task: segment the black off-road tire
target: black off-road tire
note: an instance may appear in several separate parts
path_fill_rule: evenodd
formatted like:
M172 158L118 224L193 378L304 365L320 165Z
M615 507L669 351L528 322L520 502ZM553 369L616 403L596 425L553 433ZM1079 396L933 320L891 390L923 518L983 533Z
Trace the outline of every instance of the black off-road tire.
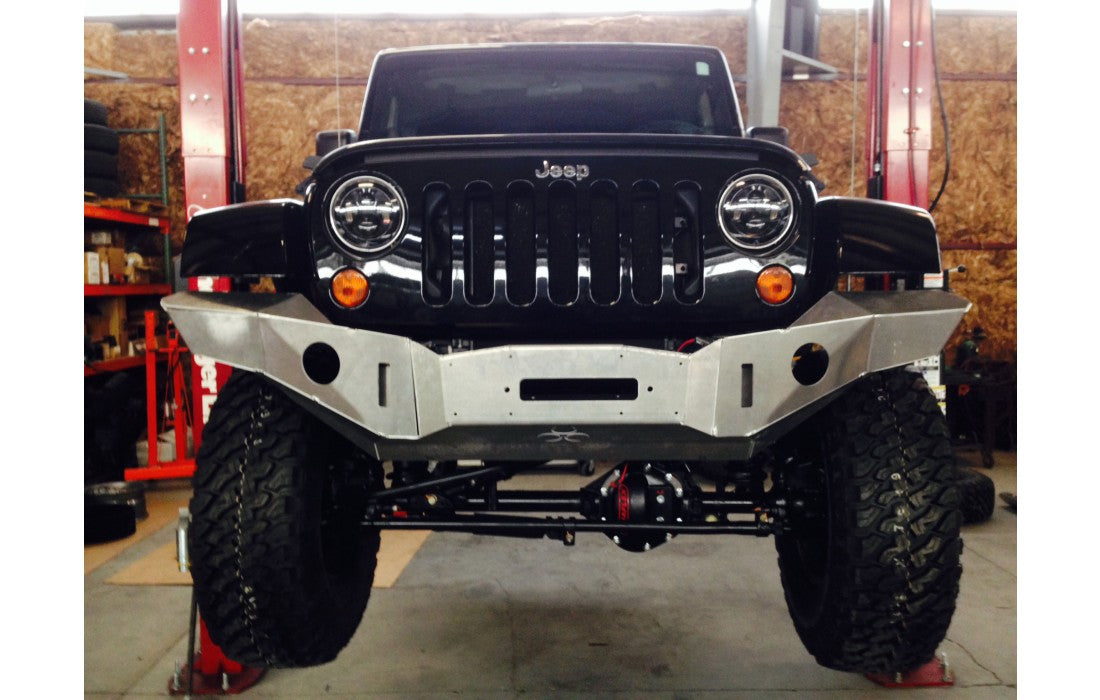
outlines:
M119 137L117 132L109 127L96 124L85 123L84 128L84 146L85 150L94 150L104 152L110 154L117 154L119 149Z
M108 126L108 109L106 105L95 100L84 98L84 123L104 126Z
M907 672L932 659L949 626L954 611L961 571L960 511L956 469L944 417L920 375L896 370L865 377L778 447L785 460L777 469L778 482L793 505L788 522L791 529L776 537L783 588L796 631L818 663L837 670L862 673Z
M381 465L356 452L272 384L258 376L236 369L213 407L196 460L189 540L194 583L199 609L213 639L231 659L252 667L305 667L330 662L353 636L366 607L374 575L379 541L378 531L360 527L362 498L381 476Z
M990 519L995 511L996 501L996 489L993 480L987 475L968 468L959 468L958 473L958 487L960 492L961 510L964 524L974 524L984 522Z
M101 178L117 182L119 173L118 166L118 156L100 151L84 149L84 173L86 177L92 177Z
M86 175L84 179L84 191L92 193L102 197L111 197L117 195L120 189L117 181L105 178L88 176Z

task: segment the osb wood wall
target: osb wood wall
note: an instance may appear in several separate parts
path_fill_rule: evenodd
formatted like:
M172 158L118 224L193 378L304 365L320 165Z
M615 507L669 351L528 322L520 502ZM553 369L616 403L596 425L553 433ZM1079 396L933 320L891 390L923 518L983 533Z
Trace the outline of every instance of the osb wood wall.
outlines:
M321 18L313 20L246 18L244 44L248 200L292 196L295 185L307 174L300 164L313 150L313 135L321 129L356 128L367 77L374 55L383 48L419 45L523 41L642 41L710 44L723 49L734 75L745 74L746 17L741 14L700 14L554 18L370 19ZM963 332L980 324L989 336L982 353L995 359L1016 359L1016 15L940 14L937 21L937 46L944 101L950 121L952 156L950 182L934 213L940 233L945 266L967 265L968 273L952 277L952 286L975 305L949 344L948 358ZM784 82L781 103L781 123L790 129L792 149L819 157L818 176L829 184L824 194L862 196L865 191L864 143L866 98L867 14L837 11L821 15L820 59L841 71L838 80ZM85 96L107 103L114 128L151 127L160 111L167 115L170 200L174 243L178 249L185 227L182 199L176 33L169 31L124 31L111 24L85 24L85 66L127 73L132 78L123 82L86 78ZM144 193L159 189L155 138L126 137L119 153L123 190ZM931 174L933 196L944 168L944 137L937 118L934 126ZM738 92L744 101L744 85L738 82Z

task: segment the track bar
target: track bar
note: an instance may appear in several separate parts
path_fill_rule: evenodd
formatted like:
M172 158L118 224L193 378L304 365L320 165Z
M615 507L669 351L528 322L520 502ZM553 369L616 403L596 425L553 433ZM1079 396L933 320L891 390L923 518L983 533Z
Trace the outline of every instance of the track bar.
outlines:
M502 490L496 492L495 500L481 495L454 498L454 502L457 510L491 510L525 512L566 512L577 513L581 508L581 497L577 492L524 490ZM720 495L704 495L699 501L705 513L752 513L761 505L753 500L731 498Z
M653 523L577 521L570 519L549 518L545 519L500 517L491 519L481 516L476 519L456 517L444 520L420 519L368 519L363 522L364 526L385 529L425 529L437 531L524 537L548 537L552 539L565 539L566 533L585 532L596 532L612 534L621 534L625 532L714 535L719 534L739 534L766 536L773 533L773 524L761 522L730 522L715 524Z

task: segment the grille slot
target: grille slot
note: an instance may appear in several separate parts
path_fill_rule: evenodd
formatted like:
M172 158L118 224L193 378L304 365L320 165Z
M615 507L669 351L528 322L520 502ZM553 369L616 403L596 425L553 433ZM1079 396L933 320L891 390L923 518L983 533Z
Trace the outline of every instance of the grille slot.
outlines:
M493 299L494 257L494 213L491 186L485 182L474 182L466 187L465 219L465 291L467 300L472 304L481 305L489 304Z
M613 182L605 180L593 182L590 189L589 204L590 216L589 243L590 265L590 293L594 302L601 305L611 305L619 299L620 293L621 263L617 204L618 190Z
M534 188L530 182L515 182L507 189L506 240L506 287L508 300L513 304L524 305L532 303L536 296L536 264L535 209Z
M547 207L548 216L547 223L549 294L551 301L560 305L572 304L576 299L578 290L578 276L577 195L574 185L570 182L559 181L552 184L549 189Z
M660 206L658 200L659 190L657 184L651 181L640 181L634 185L631 197L631 226L630 230L631 244L631 284L634 298L638 303L651 304L659 300L661 292Z
M422 290L424 298L429 304L442 305L450 301L452 294L452 260L451 256L452 224L450 210L450 192L448 187L441 183L432 183L425 188L424 199L422 272Z
M702 265L702 249L699 232L699 187L694 183L681 182L675 186L673 200L673 239L672 243L674 280L674 292L677 300L686 303L694 303L701 299L703 288Z

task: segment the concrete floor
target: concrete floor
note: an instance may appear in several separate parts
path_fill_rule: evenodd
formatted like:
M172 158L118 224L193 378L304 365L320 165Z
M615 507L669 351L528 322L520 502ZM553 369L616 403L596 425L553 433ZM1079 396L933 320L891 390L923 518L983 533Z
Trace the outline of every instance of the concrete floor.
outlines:
M772 698L800 694L818 697L878 697L900 692L881 689L861 676L823 669L803 650L785 609L772 541L744 537L682 537L645 555L624 553L601 535L581 535L572 549L553 542L434 533L427 540L392 589L375 590L358 633L335 662L313 669L271 671L244 697L263 698L363 697L380 698L436 698L458 694L481 698L547 697L622 698ZM118 586L103 581L174 537L174 525L168 525L85 577L84 687L86 698L147 698L164 696L176 662L185 659L189 588L179 586ZM991 521L964 527L963 577L956 615L941 649L956 674L956 696L970 698L1015 697L1017 673L1017 523L1000 502ZM988 472L1000 491L1016 492L1015 454L997 453L997 466ZM926 697L942 689L906 691L907 697ZM976 465L976 453L959 454Z

